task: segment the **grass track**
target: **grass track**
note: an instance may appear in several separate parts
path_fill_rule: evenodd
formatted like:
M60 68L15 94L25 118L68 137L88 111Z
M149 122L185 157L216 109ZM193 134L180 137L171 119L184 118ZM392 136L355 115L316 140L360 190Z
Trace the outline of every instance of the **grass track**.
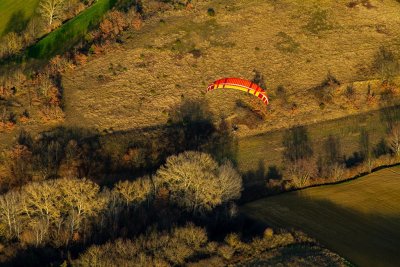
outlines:
M9 32L15 30L21 29L29 20L34 13L35 10L39 1L40 0L0 0L0 37Z
M250 203L242 207L242 211L254 218L279 227L293 227L304 231L318 240L332 250L359 266L397 266L400 261L398 250L400 243L400 166L388 169L384 169L356 180L336 185L330 185L307 189L267 198Z
M115 4L116 0L99 0L99 1L73 19L69 21L56 30L49 34L32 47L28 49L27 53L28 57L43 59L52 57L53 56L64 52L68 50L86 35L88 31L100 22L104 14Z

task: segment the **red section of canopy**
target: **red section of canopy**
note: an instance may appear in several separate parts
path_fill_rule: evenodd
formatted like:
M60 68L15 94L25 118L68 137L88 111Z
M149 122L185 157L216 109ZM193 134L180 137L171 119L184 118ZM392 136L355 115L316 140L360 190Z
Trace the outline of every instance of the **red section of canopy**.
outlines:
M258 98L259 98L266 104L268 104L268 98L264 89L263 89L255 83L244 79L238 78L224 78L215 81L211 84L208 86L207 91L210 91L217 88L221 85L222 85L224 89L225 85L233 85L243 87L248 89L247 93L250 90L254 90L259 93Z

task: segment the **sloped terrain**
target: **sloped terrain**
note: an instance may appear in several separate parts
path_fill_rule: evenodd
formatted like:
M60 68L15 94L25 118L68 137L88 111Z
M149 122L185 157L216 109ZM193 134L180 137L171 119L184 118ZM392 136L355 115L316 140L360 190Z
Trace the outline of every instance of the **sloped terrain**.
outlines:
M122 130L162 124L167 121L168 111L183 98L206 98L217 118L228 118L239 125L239 134L245 135L257 133L301 123L307 123L345 116L380 107L379 95L385 89L381 86L379 73L373 68L376 55L381 47L396 53L400 46L399 22L400 4L395 1L370 1L352 5L347 1L267 1L242 0L238 1L216 1L195 3L193 9L166 12L147 21L140 31L127 33L122 39L123 44L116 46L104 55L93 56L88 63L67 73L63 79L66 100L67 122L74 125L104 129ZM271 105L266 108L250 96L237 92L214 92L206 95L205 90L209 82L224 76L236 76L252 79L254 68L263 74L271 100ZM335 89L329 101L321 101L312 91L325 80L329 72L341 83ZM349 84L354 84L356 100L349 101L343 94ZM286 92L285 100L275 95L275 91L278 85L284 85ZM367 101L368 85L376 96L374 101ZM208 16L207 8L215 9L215 16Z

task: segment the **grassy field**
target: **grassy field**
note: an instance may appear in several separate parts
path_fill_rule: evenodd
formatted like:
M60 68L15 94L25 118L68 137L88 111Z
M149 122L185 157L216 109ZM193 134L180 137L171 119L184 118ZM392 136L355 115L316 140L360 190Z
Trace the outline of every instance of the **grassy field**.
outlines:
M338 119L330 120L321 123L311 124L306 127L311 141L312 142L315 156L322 153L324 141L331 135L340 138L340 141L343 155L349 157L355 152L359 151L359 143L361 130L365 129L369 134L372 146L376 146L387 134L388 120L396 121L400 121L400 107L394 108L384 109ZM267 168L274 165L278 166L282 164L283 137L287 130L278 130L263 134L247 137L240 138L238 152L238 161L240 169L244 171L255 171L261 165Z
M372 68L376 54L381 46L396 52L400 47L400 16L400 4L396 1L372 1L373 9L360 5L350 9L347 1L300 1L220 0L209 2L197 1L193 10L169 11L147 20L141 30L124 34L124 44L117 45L107 54L91 58L88 64L78 67L64 76L63 83L65 90L67 122L74 125L104 129L124 130L162 124L168 120L168 111L184 98L206 98L217 118L228 118L239 125L239 135L256 134L301 123L311 123L360 113L380 108L378 101L366 103L368 83L376 94L380 94L379 77ZM247 109L237 106L238 99L261 110L256 99L240 92L216 91L205 95L205 89L209 83L221 77L237 76L252 79L254 68L264 75L271 99L265 118L261 119ZM333 101L322 106L310 91L325 79L329 71L343 84L335 91ZM273 94L278 85L283 85L287 91L289 105L282 103ZM349 101L343 94L347 86L352 83L356 89L357 102ZM215 8L216 16L206 15L209 7ZM297 108L292 112L290 107L295 103Z
M398 266L400 259L398 252L400 244L400 167L394 167L378 171L359 179L339 184L311 188L267 198L250 203L242 207L242 211L254 218L275 226L300 229L318 240L332 250L359 266Z
M29 20L34 13L38 4L39 0L1 0L0 3L0 37L9 32L22 30L26 25Z
M85 11L63 25L58 29L49 34L32 47L28 49L27 53L28 57L37 58L49 58L57 54L60 54L68 50L86 35L88 31L98 24L101 20L105 12L106 12L115 4L116 0L99 0Z

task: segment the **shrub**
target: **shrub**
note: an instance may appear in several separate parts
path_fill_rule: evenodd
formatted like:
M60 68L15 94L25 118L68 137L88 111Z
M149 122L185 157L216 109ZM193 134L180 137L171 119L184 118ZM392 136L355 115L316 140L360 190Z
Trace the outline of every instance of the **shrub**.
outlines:
M9 33L3 37L2 38L0 44L0 58L5 57L11 56L11 55L15 54L21 50L23 46L23 41L21 37L17 34L13 32Z
M341 83L337 80L335 76L333 76L329 71L327 75L327 76L321 84L312 89L314 93L314 94L318 101L326 102L330 102L333 100L333 96L334 90L336 90Z
M382 81L391 83L396 75L399 73L400 69L399 59L398 58L393 52L382 46L376 54L375 57L373 65L373 69L379 74Z
M278 85L275 91L276 96L281 99L286 99L286 90L284 86L282 85Z
M265 90L266 88L266 86L263 75L262 76L261 72L255 69L252 71L254 72L254 76L252 80L253 83L255 83L263 89Z
M355 90L353 84L351 84L347 86L345 91L345 95L347 99L352 100L356 99L355 98L356 91Z
M314 34L318 34L322 31L324 31L332 29L332 24L329 22L328 17L328 12L327 10L323 10L318 8L312 13L309 21L306 25L305 28L310 32Z
M294 38L283 32L279 32L277 35L280 39L280 40L276 45L275 47L282 52L291 53L297 52L300 46L300 44L294 40Z
M218 254L222 257L227 260L230 260L233 256L235 252L230 246L227 245L223 245L218 248Z
M209 16L215 16L216 13L214 9L212 8L208 8L207 13Z
M126 20L125 14L119 11L113 11L108 14L106 19L102 21L99 28L100 28L102 35L103 40L108 39L113 39L118 38L116 37L129 26Z
M263 234L264 238L269 239L273 237L274 233L273 229L271 228L267 228L265 229Z
M206 250L209 254L213 254L217 251L218 247L218 243L216 242L209 242L206 246Z
M307 158L309 159L302 159L295 161L297 162L289 163L286 169L287 175L292 181L295 187L300 188L301 188L308 185L310 181L310 179L315 177L318 173L317 165L315 159L311 158Z
M242 243L238 234L234 233L231 233L227 235L225 239L225 243L226 243L232 248L235 250L239 250L242 244Z

